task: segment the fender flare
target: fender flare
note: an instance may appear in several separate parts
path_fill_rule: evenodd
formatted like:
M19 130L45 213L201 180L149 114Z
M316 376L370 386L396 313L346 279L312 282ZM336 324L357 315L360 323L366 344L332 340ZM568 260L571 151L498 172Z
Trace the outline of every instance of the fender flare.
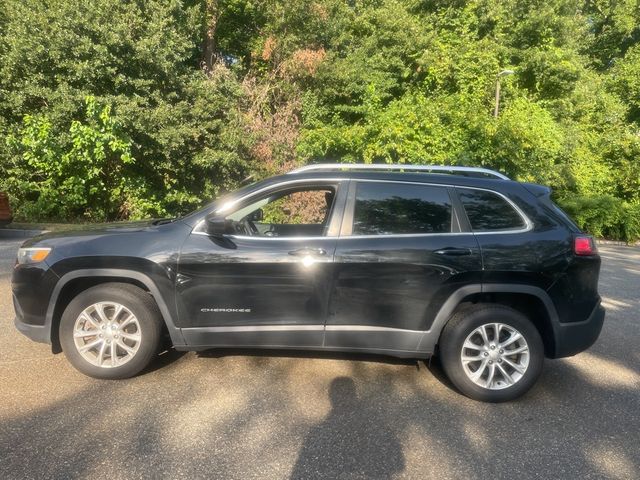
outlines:
M63 275L56 284L52 292L47 309L44 326L50 341L52 340L52 327L54 314L60 293L66 284L78 278L91 277L103 277L126 278L135 280L141 283L148 289L158 306L174 346L184 346L185 342L180 328L176 327L169 309L164 299L152 279L148 276L142 273L133 270L121 269L102 268L98 269L80 269L69 272Z
M548 314L553 332L554 338L557 338L557 333L559 318L553 302L547 292L540 288L535 286L524 284L472 284L460 288L451 294L439 310L429 330L425 331L418 345L418 352L429 354L434 353L442 331L455 310L460 304L462 300L470 295L482 293L515 293L531 295L539 299L543 304Z

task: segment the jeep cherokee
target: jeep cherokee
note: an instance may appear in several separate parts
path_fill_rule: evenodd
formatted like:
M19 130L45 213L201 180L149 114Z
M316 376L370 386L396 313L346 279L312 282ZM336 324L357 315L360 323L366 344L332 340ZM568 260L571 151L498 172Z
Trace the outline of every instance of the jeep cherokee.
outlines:
M427 358L435 353L453 384L464 394L478 400L497 402L516 398L531 388L541 371L544 359L571 356L589 347L597 339L605 317L597 289L600 261L593 238L584 234L550 199L550 190L543 186L516 182L495 171L466 167L318 164L246 186L183 218L92 227L72 232L50 233L28 240L19 251L12 282L17 329L34 340L52 344L54 352L62 350L77 370L94 377L111 379L131 377L146 367L156 354L165 335L178 351L233 347L369 352L408 358Z

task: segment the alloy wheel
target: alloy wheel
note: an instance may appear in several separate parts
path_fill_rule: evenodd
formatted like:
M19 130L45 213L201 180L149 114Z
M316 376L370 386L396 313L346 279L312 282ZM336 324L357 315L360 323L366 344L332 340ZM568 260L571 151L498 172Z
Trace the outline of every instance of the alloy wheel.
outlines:
M75 321L73 332L75 347L84 359L91 364L103 368L112 368L122 366L128 362L136 355L141 343L141 330L139 322L135 315L124 305L114 302L98 302L84 309Z
M461 353L461 360L465 374L472 382L481 387L492 390L498 390L510 387L522 379L528 369L530 357L529 347L523 335L514 328L504 323L491 323L482 325L471 332L464 341Z

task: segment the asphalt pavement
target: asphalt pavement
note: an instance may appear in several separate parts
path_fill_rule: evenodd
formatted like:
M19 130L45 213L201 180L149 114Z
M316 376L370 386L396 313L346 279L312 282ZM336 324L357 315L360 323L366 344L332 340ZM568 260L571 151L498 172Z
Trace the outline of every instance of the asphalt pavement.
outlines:
M600 339L590 350L568 359L546 361L543 375L531 392L517 402L496 405L473 402L452 390L436 364L357 355L327 355L281 352L213 351L198 353L165 352L145 374L125 381L98 381L79 374L67 363L63 355L52 355L48 346L31 342L14 329L9 277L20 240L0 242L0 479L29 478L190 478L251 479L320 478L557 479L640 478L640 249L620 246L600 246L603 262L601 288L608 316Z

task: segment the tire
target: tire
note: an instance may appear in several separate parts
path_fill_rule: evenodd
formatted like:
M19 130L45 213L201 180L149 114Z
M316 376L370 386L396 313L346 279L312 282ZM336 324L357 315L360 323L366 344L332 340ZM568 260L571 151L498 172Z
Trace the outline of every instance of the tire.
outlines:
M64 353L70 363L78 370L88 376L103 379L122 379L132 377L147 367L158 351L162 332L161 316L154 300L151 295L139 288L128 284L109 283L92 287L80 293L69 303L62 316L59 329L60 341Z
M484 304L465 309L454 315L444 328L439 344L439 349L442 367L450 380L460 392L472 399L487 402L503 402L513 400L525 394L534 384L541 373L544 359L544 347L539 333L534 325L521 313L507 306ZM495 336L496 328L499 336L497 342Z

